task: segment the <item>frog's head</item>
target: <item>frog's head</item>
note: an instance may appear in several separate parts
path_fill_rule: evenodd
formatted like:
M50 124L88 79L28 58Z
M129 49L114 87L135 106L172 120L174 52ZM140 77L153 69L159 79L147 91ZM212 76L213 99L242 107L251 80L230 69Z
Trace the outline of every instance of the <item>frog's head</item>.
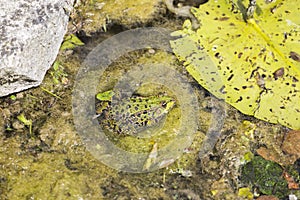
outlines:
M161 105L164 109L164 113L168 113L175 105L175 101L174 99L170 97L164 96L165 97L161 97L160 102L161 100Z

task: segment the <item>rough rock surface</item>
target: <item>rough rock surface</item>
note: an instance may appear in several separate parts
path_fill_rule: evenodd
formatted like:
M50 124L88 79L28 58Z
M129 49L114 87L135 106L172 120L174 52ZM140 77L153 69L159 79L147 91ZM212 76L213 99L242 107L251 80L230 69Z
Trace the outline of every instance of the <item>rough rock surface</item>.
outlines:
M69 12L71 10L74 0L16 0L12 1L0 0L0 97L32 87L37 86L41 83L46 72L54 61L59 50L60 45L66 32Z

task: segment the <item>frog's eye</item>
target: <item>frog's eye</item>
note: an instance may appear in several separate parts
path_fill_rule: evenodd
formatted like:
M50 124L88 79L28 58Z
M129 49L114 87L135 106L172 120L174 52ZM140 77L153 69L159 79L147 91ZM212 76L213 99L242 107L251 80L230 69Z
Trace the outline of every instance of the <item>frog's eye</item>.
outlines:
M162 105L163 108L166 108L167 107L167 103L165 102L163 102Z

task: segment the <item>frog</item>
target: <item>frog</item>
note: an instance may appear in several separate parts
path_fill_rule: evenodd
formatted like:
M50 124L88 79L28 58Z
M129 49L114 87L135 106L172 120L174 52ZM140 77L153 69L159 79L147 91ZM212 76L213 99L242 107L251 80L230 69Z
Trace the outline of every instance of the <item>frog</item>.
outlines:
M98 93L96 96L97 101L96 104L96 112L98 120L101 126L111 132L123 135L136 135L146 129L160 124L160 123L166 116L169 112L175 105L175 99L166 95L162 94L150 96L143 96L135 94L130 97L120 97L119 93L117 94L112 89L107 91Z

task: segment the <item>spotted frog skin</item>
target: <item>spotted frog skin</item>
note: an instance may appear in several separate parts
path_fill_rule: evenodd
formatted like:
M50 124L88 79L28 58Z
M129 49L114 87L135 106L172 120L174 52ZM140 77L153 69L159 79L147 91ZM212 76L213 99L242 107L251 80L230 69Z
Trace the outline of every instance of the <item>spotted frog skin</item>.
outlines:
M145 129L153 126L159 123L174 106L176 101L171 97L159 95L157 96L141 97L143 96L133 96L128 98L124 98L120 100L116 100L116 103L112 104L112 100L115 93L111 90L105 92L97 94L96 98L99 100L96 104L96 112L99 116L98 118L101 125L110 131L119 133L120 134L135 135Z

